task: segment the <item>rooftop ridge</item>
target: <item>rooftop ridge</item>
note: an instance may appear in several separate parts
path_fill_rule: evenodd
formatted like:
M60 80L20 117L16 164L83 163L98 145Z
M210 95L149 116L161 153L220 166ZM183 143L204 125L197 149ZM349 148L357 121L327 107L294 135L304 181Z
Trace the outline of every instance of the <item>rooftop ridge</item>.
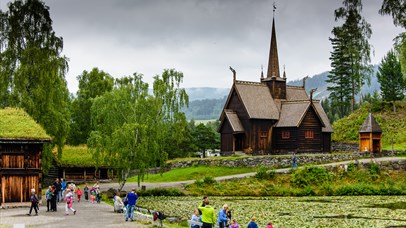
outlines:
M257 85L264 85L262 83L258 82L246 81L236 80L236 83L240 84L244 84Z

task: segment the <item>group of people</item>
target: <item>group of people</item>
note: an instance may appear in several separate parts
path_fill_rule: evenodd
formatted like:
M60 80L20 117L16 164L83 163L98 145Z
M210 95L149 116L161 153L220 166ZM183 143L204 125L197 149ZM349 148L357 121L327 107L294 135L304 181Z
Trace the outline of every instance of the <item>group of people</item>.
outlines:
M84 193L85 199L87 202L90 196L92 203L100 203L101 196L100 191L99 182L95 183L92 188L89 189L86 182L83 193L80 188L75 185L74 181L66 182L62 179L56 178L55 182L50 186L48 188L45 193L45 196L47 204L47 212L51 211L56 212L57 210L57 205L60 202L65 202L65 215L69 215L69 210L71 210L75 216L76 210L72 206L76 198L78 203L81 201L81 197ZM26 215L31 215L33 208L35 211L35 215L38 215L38 208L39 200L37 194L35 193L35 189L31 189L31 195L30 197L31 205L29 213Z
M117 192L113 199L114 205L114 211L118 212L125 213L125 221L128 221L129 218L132 222L134 219L134 212L136 208L136 203L138 199L138 196L134 187L130 192L128 192L123 201L120 196L120 192Z
M232 218L231 210L227 204L224 204L222 208L218 213L218 217L216 220L216 214L214 208L210 204L208 197L204 196L201 204L197 208L194 212L192 216L191 221L198 222L202 222L202 228L211 228L216 227L217 224L219 228L240 228L240 227L235 218ZM253 216L247 228L258 228L256 221L256 217ZM266 228L273 228L272 222L269 222ZM191 228L199 228L199 225L193 224L192 223Z

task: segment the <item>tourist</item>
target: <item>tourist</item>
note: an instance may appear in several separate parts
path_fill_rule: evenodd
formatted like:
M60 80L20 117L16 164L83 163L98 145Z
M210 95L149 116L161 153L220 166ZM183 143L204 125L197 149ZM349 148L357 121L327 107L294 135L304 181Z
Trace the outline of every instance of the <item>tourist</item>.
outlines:
M76 191L76 193L78 200L78 204L80 202L82 194L82 192L79 187L78 187Z
M202 222L200 221L200 217L199 210L197 209L195 209L194 213L192 215L191 221L196 222ZM191 227L189 228L199 228L201 227L197 224L191 224Z
M228 207L228 205L226 204L224 204L222 209L219 212L218 220L217 221L219 228L224 228L226 225L228 221L227 213Z
M72 199L74 202L75 198L76 186L73 180L71 180L68 186L68 189L69 187L71 194L72 192Z
M46 191L45 193L45 197L47 202L47 212L49 212L51 208L52 211L52 197L53 193L52 188L50 185L49 187Z
M56 178L54 183L53 184L55 187L55 192L54 192L56 195L56 202L59 202L60 198L60 194L59 196L61 189L61 185L58 178Z
M251 222L249 223L247 228L258 228L258 226L256 222L256 218L254 215L251 219Z
M228 227L231 228L240 228L239 224L237 223L236 219L233 219L230 226Z
M273 226L272 222L269 222L266 227L267 228L273 228Z
M214 208L209 205L209 200L207 196L206 195L203 199L203 201L198 208L202 213L202 221L203 223L202 228L210 228L215 227L216 223L215 213Z
M57 197L56 195L57 193L55 185L52 185L51 187L52 191L53 195L52 193L51 202L51 211L52 211L56 212L57 210L57 201L56 203Z
M95 190L96 195L96 199L97 203L100 203L100 197L101 199L100 192L99 182L97 181L93 186L93 187Z
M118 192L117 192L113 199L114 205L114 211L117 212L123 213L124 212L123 208L124 210L124 203L120 196L119 197L120 193Z
M65 199L66 203L65 208L65 215L69 215L69 209L72 210L74 215L76 214L76 210L72 207L73 201L73 194L69 188L66 190Z
M228 220L228 224L227 222L226 227L229 227L232 220L232 216L231 209L228 207L226 211L226 213Z
M84 192L85 200L88 201L89 197L89 189L87 183L85 183Z
M37 211L39 200L36 194L35 193L35 189L33 189L35 188L31 189L31 197L30 195L31 206L28 214L27 215L31 216L32 209L36 210L35 211L35 216L38 216L38 209Z
M60 199L62 201L64 197L63 195L66 189L66 183L64 179L62 177L60 183L61 184Z
M292 168L297 168L297 158L294 152L292 155Z
M96 190L93 188L91 188L90 191L90 197L93 205L95 203L96 197Z
M127 201L127 211L125 219L125 221L128 221L128 218L130 218L132 222L133 221L134 211L136 206L136 202L138 198L138 197L135 191L136 191L134 187L131 192L128 193L126 197Z

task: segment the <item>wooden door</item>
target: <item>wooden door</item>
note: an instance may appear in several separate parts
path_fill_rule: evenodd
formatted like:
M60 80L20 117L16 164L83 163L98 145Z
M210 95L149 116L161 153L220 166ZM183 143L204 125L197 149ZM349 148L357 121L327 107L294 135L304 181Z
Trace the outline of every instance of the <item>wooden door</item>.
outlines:
M38 176L30 175L31 176L9 175L3 175L1 180L2 186L1 192L2 202L6 203L13 202L30 202L30 193L32 188L34 188L38 194L38 180L39 180Z

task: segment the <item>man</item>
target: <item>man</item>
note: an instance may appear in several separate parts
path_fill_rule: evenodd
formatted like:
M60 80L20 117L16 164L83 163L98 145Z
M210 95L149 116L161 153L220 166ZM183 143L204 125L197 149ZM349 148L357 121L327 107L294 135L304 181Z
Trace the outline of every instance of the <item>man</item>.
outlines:
M128 221L128 218L130 218L132 222L133 220L134 212L136 204L138 197L135 191L136 191L134 187L131 192L128 193L126 197L127 201L127 211L125 221Z
M58 178L56 178L55 182L52 184L55 186L55 190L54 194L56 195L56 202L59 202L60 200L60 195L59 195L61 191L61 187L62 187L60 183Z
M202 213L202 224L203 222L202 228L211 228L215 227L216 223L215 212L214 208L209 205L209 200L207 196L206 195L203 199L203 201L198 208Z

